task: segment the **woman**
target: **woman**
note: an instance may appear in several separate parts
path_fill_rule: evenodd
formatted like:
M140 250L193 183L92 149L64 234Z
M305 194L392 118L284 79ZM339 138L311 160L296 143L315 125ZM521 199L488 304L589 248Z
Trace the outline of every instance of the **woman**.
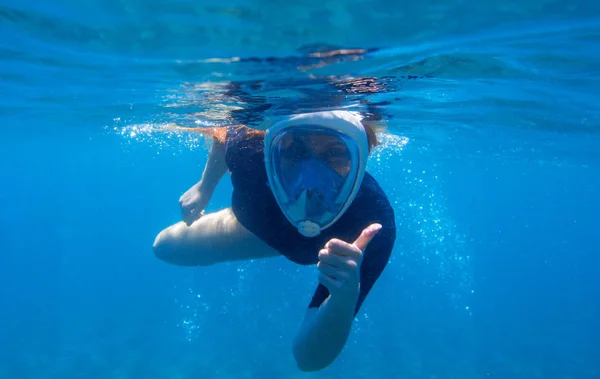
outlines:
M373 177L365 172L368 154L378 144L372 123L363 122L356 114L345 111L332 111L300 114L276 123L265 132L238 125L200 131L213 136L213 144L201 180L180 198L183 220L161 231L154 242L154 251L157 257L172 264L188 266L204 266L226 261L263 258L282 255L299 264L318 264L319 283L293 345L293 352L300 370L311 371L322 369L335 360L345 344L354 318L367 295L387 264L396 238L396 230L393 210L386 196ZM233 186L232 207L209 214L203 213L217 184L227 170L230 174Z

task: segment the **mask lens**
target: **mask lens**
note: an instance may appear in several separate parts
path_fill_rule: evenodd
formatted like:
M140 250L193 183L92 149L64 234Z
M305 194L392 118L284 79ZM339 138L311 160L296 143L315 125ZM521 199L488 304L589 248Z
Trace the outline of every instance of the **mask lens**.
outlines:
M358 168L358 147L355 141L349 137L334 130L322 128L318 126L306 125L308 126L298 126L282 131L273 138L271 146L270 164L275 178L273 190L282 209L291 220L302 221L309 221L321 226L326 225L338 215L347 202L355 182Z
M298 228L299 233L307 237L314 237L337 221L350 206L357 195L364 176L368 153L367 136L359 120L348 112L322 112L295 116L277 123L265 135L265 162L270 189L279 207L290 223Z
M351 154L344 138L335 132L305 128L288 131L283 135L279 141L277 148L281 161L282 166L288 167L294 165L311 158L321 160L333 169L337 171L339 175L346 176L350 170L351 160Z

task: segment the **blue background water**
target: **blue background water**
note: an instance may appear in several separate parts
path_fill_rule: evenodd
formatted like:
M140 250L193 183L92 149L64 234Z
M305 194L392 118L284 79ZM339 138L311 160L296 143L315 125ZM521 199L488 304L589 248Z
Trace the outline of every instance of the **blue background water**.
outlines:
M503 1L471 2L307 1L292 5L283 2L97 1L65 2L3 1L0 7L0 180L0 239L0 378L251 378L312 376L326 378L598 378L600 374L600 289L597 258L600 169L598 96L600 65L600 4L593 1ZM164 264L152 256L151 245L158 230L179 219L178 197L200 177L206 159L207 143L193 136L157 132L167 122L224 122L224 105L219 82L249 80L263 83L251 97L275 102L274 117L286 113L286 106L300 101L294 83L310 74L392 77L392 90L372 98L390 103L385 108L390 134L369 162L369 168L394 203L400 232L391 262L362 308L345 351L329 369L311 375L298 373L289 345L317 282L313 267L298 267L283 259L227 264L204 269L179 268ZM318 43L341 47L383 48L364 59L300 71L294 58ZM231 189L229 180L221 182L208 210L227 207ZM222 63L208 58L278 57L284 60ZM419 80L402 79L406 75L431 75ZM355 107L363 95L347 98Z

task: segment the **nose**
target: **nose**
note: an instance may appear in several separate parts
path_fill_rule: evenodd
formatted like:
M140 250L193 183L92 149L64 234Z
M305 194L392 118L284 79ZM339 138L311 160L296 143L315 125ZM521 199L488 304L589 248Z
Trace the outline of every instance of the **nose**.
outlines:
M306 189L306 198L309 199L314 199L314 198L322 200L323 198L323 191L317 188Z

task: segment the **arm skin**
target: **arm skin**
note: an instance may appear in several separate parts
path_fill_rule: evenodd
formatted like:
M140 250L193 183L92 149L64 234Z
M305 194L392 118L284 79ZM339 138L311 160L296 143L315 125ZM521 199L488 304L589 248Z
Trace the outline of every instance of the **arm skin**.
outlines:
M294 341L293 352L300 369L304 371L312 371L322 369L335 360L343 348L348 338L352 324L359 293L359 286L355 286L357 290L345 296L340 295L336 296L331 295L323 302L319 308L309 308L305 315L304 321ZM206 166L201 179L198 184L202 194L210 195L227 169L225 161L225 146L218 138L214 138Z
M210 197L218 184L220 180L227 171L227 167L225 157L225 145L218 138L213 138L213 143L209 153L208 159L200 181L198 183L199 189L203 195Z
M293 352L299 368L303 371L316 371L325 368L335 360L342 350L349 336L359 293L358 287L356 293L347 297L341 296L335 297L331 295L325 300L319 308L309 308L306 313L300 329L293 342Z
M330 365L338 356L345 345L350 333L360 292L360 284L357 282L345 287L350 289L332 294L317 308L308 308L301 326L293 342L293 353L299 368L303 371L318 371ZM210 197L220 180L227 170L225 158L224 130L214 130L210 131L193 129L189 131L213 135L213 144L202 177L197 185L201 193ZM367 240L359 243L360 249L363 250L374 234L367 237ZM177 128L183 130L188 128Z
M299 368L303 371L315 371L323 369L332 363L339 355L347 341L361 296L360 271L363 258L363 253L372 239L382 228L382 224L374 223L365 228L357 239L351 244L334 238L328 241L319 252L319 261L318 266L320 284L327 288L329 295L321 304L319 308L309 307L302 324L293 344L293 353ZM368 284L362 287L365 296L369 288Z
M213 142L208 157L201 179L188 190L180 197L179 202L182 214L182 220L189 226L204 214L204 209L208 204L217 185L227 170L225 155L225 142L226 130L224 127L208 128L191 128L179 127L175 125L169 127L170 130L188 131L202 134L212 138Z

